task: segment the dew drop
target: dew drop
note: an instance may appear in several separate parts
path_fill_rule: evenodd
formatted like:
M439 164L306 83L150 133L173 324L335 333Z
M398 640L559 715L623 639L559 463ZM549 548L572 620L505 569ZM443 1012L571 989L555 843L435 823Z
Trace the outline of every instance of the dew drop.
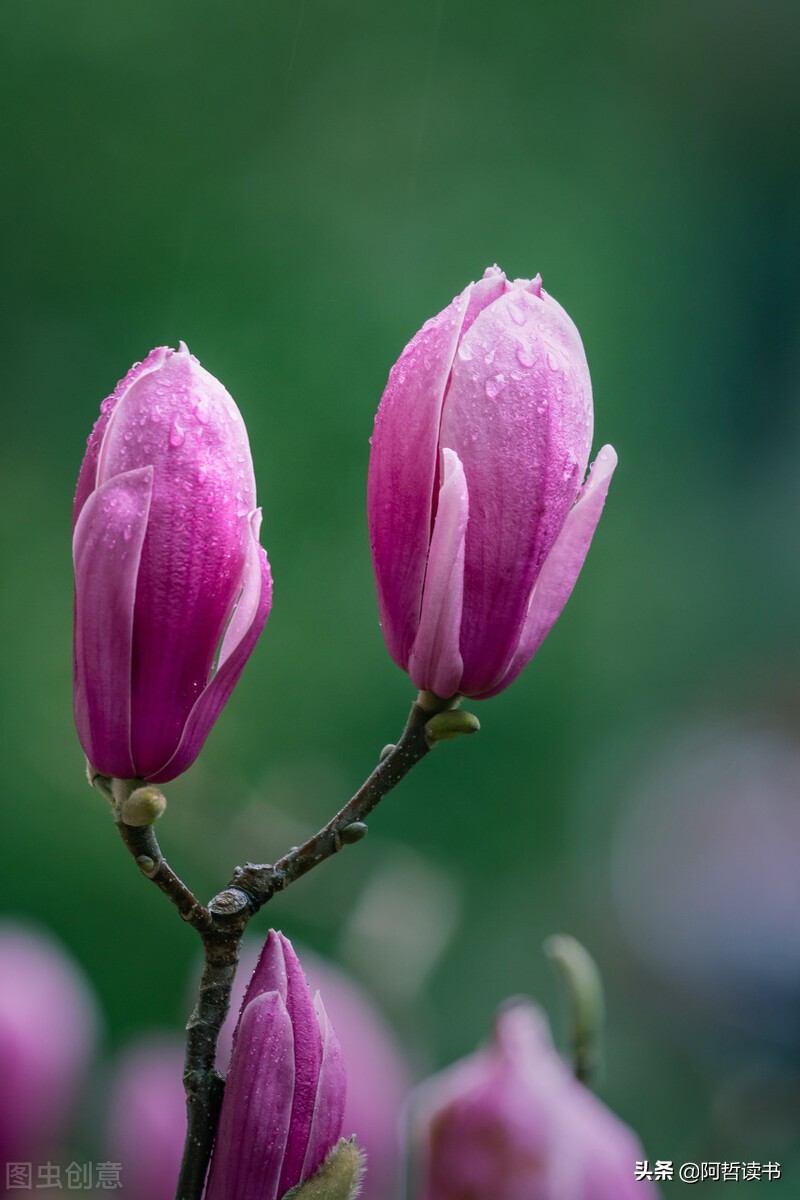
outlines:
M526 323L527 317L527 310L521 305L513 302L509 304L509 313L513 321L520 326Z
M525 368L531 368L534 364L536 360L536 356L529 348L522 346L517 347L516 356L520 365Z
M462 342L458 348L458 355L461 360L465 362L468 362L472 360L474 356L473 351L467 342Z
M183 430L176 421L172 425L169 436L169 444L174 448L178 448L184 444L185 438L185 434Z
M548 351L547 356L547 363L550 370L555 373L559 371L559 362L555 355Z
M489 366L493 363L495 356L496 351L493 349L484 356L484 361L487 366Z
M503 389L505 385L505 377L501 374L487 379L485 386L485 392L488 399L492 400L496 399L499 394Z

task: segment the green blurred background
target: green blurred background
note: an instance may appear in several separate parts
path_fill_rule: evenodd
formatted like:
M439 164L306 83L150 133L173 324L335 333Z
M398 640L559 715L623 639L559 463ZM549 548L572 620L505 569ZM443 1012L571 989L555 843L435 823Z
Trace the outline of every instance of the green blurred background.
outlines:
M159 837L170 860L203 897L221 888L236 861L271 859L315 828L352 792L402 726L413 689L385 653L377 621L364 506L369 432L390 365L419 326L494 261L513 277L538 272L581 329L594 381L597 441L615 444L621 463L589 560L565 614L530 668L506 694L479 706L480 736L439 748L373 816L369 839L294 887L259 918L342 960L380 993L420 1074L468 1052L487 1032L495 1006L511 993L535 993L564 1037L558 992L539 945L554 930L573 932L592 950L607 978L609 1017L602 1096L640 1131L652 1159L780 1159L784 1194L797 1195L800 1161L791 1118L799 1108L800 950L782 947L780 1018L756 971L733 1018L671 970L663 973L633 943L612 883L617 828L650 765L701 721L770 726L795 747L798 721L798 270L799 6L792 0L680 0L384 4L306 0L293 5L203 0L4 0L0 10L3 460L6 792L0 906L53 928L89 973L105 1014L107 1051L148 1027L181 1027L196 941L127 859L100 798L88 790L71 717L71 498L84 446L101 399L151 346L183 340L235 396L248 424L276 589L265 637L196 766L172 786ZM786 902L795 919L800 835L788 805ZM743 952L770 926L769 913L740 934ZM690 821L681 827L687 847L715 847L714 831L697 840ZM703 879L705 850L675 883Z

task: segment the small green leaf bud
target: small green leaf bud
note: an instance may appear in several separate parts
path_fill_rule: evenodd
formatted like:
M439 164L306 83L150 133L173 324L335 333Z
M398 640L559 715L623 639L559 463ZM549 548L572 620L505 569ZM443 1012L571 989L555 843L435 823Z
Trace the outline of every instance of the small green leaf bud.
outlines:
M346 826L342 829L340 834L341 840L344 844L353 844L361 840L368 833L368 827L365 822L355 821Z
M282 1200L355 1200L360 1191L360 1184L364 1169L364 1161L362 1153L353 1139L342 1138L333 1148L317 1172L310 1178L302 1182L285 1194Z
M432 744L438 741L448 740L461 736L477 732L480 728L480 722L474 714L459 710L450 710L436 714L425 723L425 731L428 742Z
M571 1051L575 1076L585 1084L596 1075L600 1061L600 1047L605 1011L603 987L599 970L594 960L582 944L569 935L553 935L544 942L544 951L553 963L564 987L569 1013Z
M151 824L163 814L167 805L166 797L156 788L149 785L135 790L121 803L119 811L122 821L127 825L135 827L143 827Z

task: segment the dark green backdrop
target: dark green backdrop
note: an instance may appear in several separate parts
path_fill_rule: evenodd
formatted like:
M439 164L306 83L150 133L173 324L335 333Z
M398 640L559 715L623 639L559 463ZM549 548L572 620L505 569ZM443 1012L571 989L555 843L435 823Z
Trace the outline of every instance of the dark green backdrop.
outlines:
M586 568L567 611L531 667L507 693L480 706L481 735L439 749L375 815L367 841L276 901L263 918L370 973L369 936L389 947L384 995L422 1071L467 1052L486 1032L494 1005L513 992L534 992L557 1017L557 991L538 947L558 928L581 936L602 965L610 996L604 1097L642 1133L652 1158L780 1158L791 1195L800 1169L785 1115L797 1101L796 1038L747 1035L686 1000L636 961L611 900L609 847L626 788L674 729L691 727L701 713L796 714L798 571L798 42L800 10L791 0L655 0L597 3L306 0L282 5L234 0L4 0L0 10L2 404L6 740L0 904L53 927L90 973L105 1012L108 1050L149 1026L180 1027L195 941L128 861L99 798L87 789L70 713L71 497L84 445L102 397L151 346L183 340L235 396L249 427L275 587L273 616L241 683L194 769L171 787L161 840L175 864L204 896L219 889L237 860L271 858L329 816L400 730L413 690L385 653L377 622L364 508L369 433L389 366L418 326L494 261L514 276L538 272L581 329L593 375L598 440L615 444L621 464ZM738 1124L718 1118L732 1081L753 1064L781 1069L789 1106L750 1137L748 1090ZM390 920L432 929L432 943L401 954ZM373 933L354 934L352 916L373 886Z

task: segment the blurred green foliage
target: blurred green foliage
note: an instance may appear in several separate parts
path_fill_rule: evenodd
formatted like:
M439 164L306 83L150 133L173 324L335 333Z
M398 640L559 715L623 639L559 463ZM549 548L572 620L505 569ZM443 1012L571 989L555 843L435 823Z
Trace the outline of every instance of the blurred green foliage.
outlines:
M607 844L622 789L666 729L706 708L739 711L796 700L798 572L798 170L800 9L790 0L655 0L595 3L309 0L282 6L249 1L4 0L0 14L3 425L6 811L0 903L6 913L32 917L54 928L89 972L106 1012L109 1047L150 1024L177 1028L185 1018L194 939L127 860L99 797L88 790L70 716L71 496L84 445L102 397L151 346L183 340L235 396L249 427L277 592L266 634L196 768L169 788L161 841L174 864L204 897L222 886L236 860L271 858L330 816L401 728L413 691L385 654L377 622L364 508L369 433L389 367L418 326L495 260L512 276L538 272L581 329L594 379L597 439L615 444L621 463L592 552L566 613L528 671L508 692L480 707L481 735L442 746L372 818L370 838L280 898L262 918L332 953L365 883L402 855L417 855L462 898L455 935L420 993L396 1006L426 1070L473 1048L505 995L532 991L556 1011L558 995L539 946L548 933L567 929L585 941L603 969L610 1003L605 1096L641 1133L653 1158L777 1157L800 1171L796 1142L729 1143L716 1125L718 1097L736 1066L771 1053L658 993L625 948L610 900Z

